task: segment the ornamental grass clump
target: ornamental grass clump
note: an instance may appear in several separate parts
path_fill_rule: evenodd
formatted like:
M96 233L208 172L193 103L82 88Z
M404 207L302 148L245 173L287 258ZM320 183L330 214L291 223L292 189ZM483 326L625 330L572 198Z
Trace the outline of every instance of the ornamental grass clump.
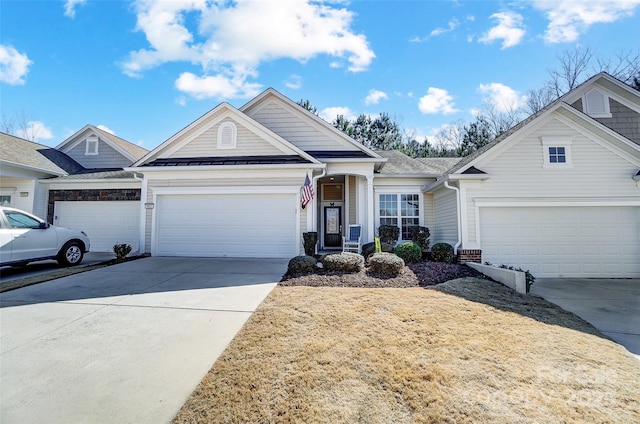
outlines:
M422 259L422 247L418 244L414 242L405 242L400 244L395 248L394 253L401 258L407 263L411 263L418 262Z
M392 276L396 276L400 274L405 265L404 259L392 253L383 252L381 253L374 253L368 260L370 271L380 274Z
M350 272L356 273L361 271L364 267L364 257L358 254L349 252L342 252L344 253L326 255L322 258L323 268L327 271Z
M315 272L317 265L317 261L314 257L306 255L301 255L293 258L289 261L288 266L287 274L290 275L302 274L306 274Z

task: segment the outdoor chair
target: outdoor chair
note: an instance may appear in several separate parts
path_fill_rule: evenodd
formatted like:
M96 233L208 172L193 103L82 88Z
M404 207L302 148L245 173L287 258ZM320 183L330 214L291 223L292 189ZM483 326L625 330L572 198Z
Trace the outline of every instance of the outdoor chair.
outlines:
M353 224L355 225L349 225L349 232L348 237L343 237L343 252L349 252L360 253L361 245L361 225Z

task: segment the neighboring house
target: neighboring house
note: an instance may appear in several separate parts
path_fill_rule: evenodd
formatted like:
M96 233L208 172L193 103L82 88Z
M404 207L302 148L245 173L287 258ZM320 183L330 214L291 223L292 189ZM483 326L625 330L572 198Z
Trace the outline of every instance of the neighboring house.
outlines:
M17 208L42 216L46 210L48 187L38 182L42 179L60 176L81 171L83 167L66 155L53 148L4 133L0 133L0 204Z
M436 182L424 184L423 191L434 195L436 209L435 239L454 244L463 257L495 263L519 266L540 277L640 277L640 92L603 73L595 76L454 166Z
M49 186L48 219L56 223L70 217L102 233L98 244L107 250L116 242L127 242L141 251L160 256L223 256L288 258L303 253L302 232L318 231L320 250L338 250L350 224L361 224L363 242L373 241L381 224L400 226L402 240L409 240L409 226L420 225L430 228L432 245L441 241L453 245L462 260L484 261L521 267L540 277L640 277L640 93L605 74L599 74L466 158L410 158L398 151L371 151L273 89L268 89L239 109L223 102L150 152L134 151L131 144L89 125L57 147L85 168L104 168L40 180ZM305 208L301 208L301 190L307 175L316 195ZM118 169L105 171L107 164Z
M118 242L131 244L137 252L140 226L140 201L141 181L131 173L123 171L123 167L130 165L146 154L147 150L91 125L87 125L55 148L45 146L5 134L1 134L0 161L0 187L3 202L38 215L59 226L79 228L85 231L90 237L93 251L111 251L114 244Z

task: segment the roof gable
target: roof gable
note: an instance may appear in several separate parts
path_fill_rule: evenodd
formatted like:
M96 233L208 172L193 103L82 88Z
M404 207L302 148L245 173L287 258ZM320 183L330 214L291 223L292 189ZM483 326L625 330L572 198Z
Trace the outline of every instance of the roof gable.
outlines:
M243 162L242 157L252 158L247 164L257 164L258 157L263 158L268 162L272 162L274 157L294 156L301 158L303 162L319 163L318 161L229 104L225 102L217 106L167 140L133 165L140 166L152 163L157 166L169 164L174 166L189 165L205 165L238 164ZM222 126L230 129L235 137L233 146L221 146L218 141L222 135ZM234 160L224 162L223 158L234 158ZM198 160L183 161L190 158Z
M331 151L338 152L343 151L347 152L355 151L364 153L366 157L380 159L378 154L357 142L322 119L299 105L272 88L265 91L240 108L240 110L306 152Z
M147 150L90 124L88 124L58 145L56 149L67 154L87 168L110 168L127 166L136 161L149 152ZM96 152L90 152L86 144L88 140L97 143Z

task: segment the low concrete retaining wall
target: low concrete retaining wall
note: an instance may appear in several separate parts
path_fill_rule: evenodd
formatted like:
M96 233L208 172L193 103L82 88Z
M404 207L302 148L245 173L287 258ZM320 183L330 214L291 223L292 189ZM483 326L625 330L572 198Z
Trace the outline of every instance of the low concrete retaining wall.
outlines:
M526 277L525 272L511 270L488 265L478 264L480 263L467 262L466 265L478 271L496 281L520 293L526 294Z

